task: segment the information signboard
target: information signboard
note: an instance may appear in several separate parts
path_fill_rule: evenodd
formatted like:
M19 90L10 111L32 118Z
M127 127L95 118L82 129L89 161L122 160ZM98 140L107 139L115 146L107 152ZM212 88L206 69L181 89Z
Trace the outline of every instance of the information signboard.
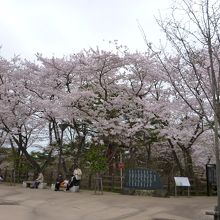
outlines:
M190 194L190 183L188 177L174 177L175 183L175 196L177 196L177 187L187 187L188 189L188 197Z
M155 172L151 170L140 168L130 168L132 169L127 169L125 172L125 185L123 185L127 188L140 189L146 189L150 190L157 189L161 189L162 187L162 186L159 175Z
M175 182L176 186L183 186L190 187L190 183L188 177L174 177Z
M123 162L119 162L121 163L118 163L118 168L120 169L124 169L125 165Z

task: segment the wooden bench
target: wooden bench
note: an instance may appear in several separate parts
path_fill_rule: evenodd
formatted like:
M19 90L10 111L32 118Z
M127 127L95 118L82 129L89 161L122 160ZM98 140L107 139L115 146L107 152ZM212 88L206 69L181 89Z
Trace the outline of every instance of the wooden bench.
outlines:
M38 188L41 189L46 189L47 187L47 183L45 182L43 182L39 184Z
M63 191L61 190L65 191L66 187L64 184L64 182L61 183L59 189L60 187L60 191ZM51 184L51 190L55 190L55 184Z
M24 186L22 187L31 188L32 187L35 182L36 181L23 181L22 185ZM47 183L43 182L39 184L38 187L39 189L43 189L47 188Z
M72 192L79 192L79 186L74 186L70 188L69 191ZM65 191L66 189L66 185L65 187L62 183L60 186L60 191L63 191L61 190ZM51 190L53 190L54 192L55 188L55 184L51 184Z
M73 192L79 192L79 186L74 186L70 188L70 191Z
M32 185L33 187L33 185L35 181L23 181L22 186L26 188L30 188Z

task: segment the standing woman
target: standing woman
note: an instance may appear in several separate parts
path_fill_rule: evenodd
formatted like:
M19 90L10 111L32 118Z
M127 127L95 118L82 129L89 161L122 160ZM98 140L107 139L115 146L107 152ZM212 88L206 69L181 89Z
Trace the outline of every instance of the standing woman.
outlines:
M80 184L81 179L82 175L82 172L78 165L76 164L74 168L73 175L75 177L75 181L74 185L77 186L81 185Z
M81 175L82 177L82 173L81 169L77 166L79 165L74 165L74 168L73 173L70 180L69 181L67 185L66 191L67 189L67 191L70 190L71 187L75 186L79 186L80 185Z

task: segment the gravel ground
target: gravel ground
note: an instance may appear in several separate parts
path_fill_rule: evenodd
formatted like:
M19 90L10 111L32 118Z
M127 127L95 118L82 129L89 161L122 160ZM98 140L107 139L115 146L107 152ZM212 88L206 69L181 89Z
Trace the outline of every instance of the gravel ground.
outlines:
M10 220L14 219L19 220L210 220L214 217L204 215L206 210L212 210L216 204L217 198L215 197L180 197L162 198L146 196L132 196L106 192L102 195L95 195L93 191L82 190L76 193L60 191L56 192L49 189L36 189L24 188L20 186L8 186L0 183L0 220Z

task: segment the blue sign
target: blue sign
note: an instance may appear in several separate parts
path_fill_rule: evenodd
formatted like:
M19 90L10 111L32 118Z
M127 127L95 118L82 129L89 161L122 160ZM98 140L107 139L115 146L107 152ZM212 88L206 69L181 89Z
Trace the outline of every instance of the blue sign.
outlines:
M127 188L142 189L154 190L152 189L161 189L162 187L162 186L159 175L155 172L151 170L140 168L133 168L131 169L127 169L125 173L125 185L123 185Z

